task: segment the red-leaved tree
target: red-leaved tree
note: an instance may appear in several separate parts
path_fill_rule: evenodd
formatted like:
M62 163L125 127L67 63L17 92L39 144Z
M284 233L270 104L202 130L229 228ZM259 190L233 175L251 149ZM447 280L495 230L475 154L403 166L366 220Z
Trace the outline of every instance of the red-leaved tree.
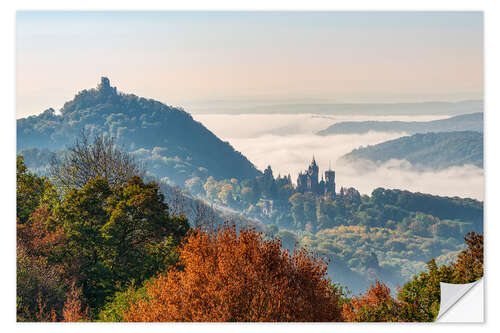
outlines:
M262 235L254 230L242 230L238 232L234 226L225 225L217 232L194 231L186 239L180 249L180 264L178 269L159 276L147 285L147 297L138 301L123 314L126 321L181 321L210 322L214 321L253 322L298 321L302 322L341 321L341 310L339 306L339 297L330 286L330 281L326 277L327 266L325 262L308 254L305 250L290 252L282 249L280 240L264 240Z

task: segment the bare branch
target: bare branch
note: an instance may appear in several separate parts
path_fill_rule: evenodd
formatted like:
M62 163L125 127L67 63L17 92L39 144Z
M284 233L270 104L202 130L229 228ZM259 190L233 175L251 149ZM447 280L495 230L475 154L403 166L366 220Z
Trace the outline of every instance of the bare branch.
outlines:
M101 177L107 180L111 186L117 186L125 184L132 176L144 176L144 170L136 163L135 159L122 148L117 146L113 138L105 137L101 135L96 135L91 143L88 135L82 132L80 136L62 157L52 159L49 170L49 174L62 189L79 188L83 187L88 181L97 177Z

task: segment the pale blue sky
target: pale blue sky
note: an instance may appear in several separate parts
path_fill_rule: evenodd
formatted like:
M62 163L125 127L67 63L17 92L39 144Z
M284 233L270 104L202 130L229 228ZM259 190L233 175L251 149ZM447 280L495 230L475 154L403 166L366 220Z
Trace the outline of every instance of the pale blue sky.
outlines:
M49 107L58 109L78 91L96 86L100 76L106 75L119 90L157 99L168 104L183 106L189 111L190 106L208 104L214 101L273 101L395 102L408 101L481 99L483 91L483 17L481 12L47 12L18 12L16 29L17 117L38 113Z

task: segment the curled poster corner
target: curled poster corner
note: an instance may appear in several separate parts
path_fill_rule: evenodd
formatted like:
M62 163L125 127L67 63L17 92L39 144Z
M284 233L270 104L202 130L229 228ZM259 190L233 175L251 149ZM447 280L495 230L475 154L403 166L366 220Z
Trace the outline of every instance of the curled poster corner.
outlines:
M441 297L439 314L436 319L436 322L483 322L483 279L481 279L472 283L464 284L458 284L440 283ZM476 285L480 285L480 288L475 288L476 293L469 293ZM468 294L473 294L472 297L467 297Z

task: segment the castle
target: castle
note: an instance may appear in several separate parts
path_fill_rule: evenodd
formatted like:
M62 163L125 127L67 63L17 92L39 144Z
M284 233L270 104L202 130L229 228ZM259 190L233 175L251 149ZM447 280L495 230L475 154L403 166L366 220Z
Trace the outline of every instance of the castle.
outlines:
M319 173L319 169L313 155L313 159L308 169L304 173L300 172L297 179L297 191L302 193L307 192L311 192L319 195L323 195L332 199L335 199L336 194L335 189L335 171L332 171L329 167L329 170L325 171L324 180L322 176L321 181L318 181Z

